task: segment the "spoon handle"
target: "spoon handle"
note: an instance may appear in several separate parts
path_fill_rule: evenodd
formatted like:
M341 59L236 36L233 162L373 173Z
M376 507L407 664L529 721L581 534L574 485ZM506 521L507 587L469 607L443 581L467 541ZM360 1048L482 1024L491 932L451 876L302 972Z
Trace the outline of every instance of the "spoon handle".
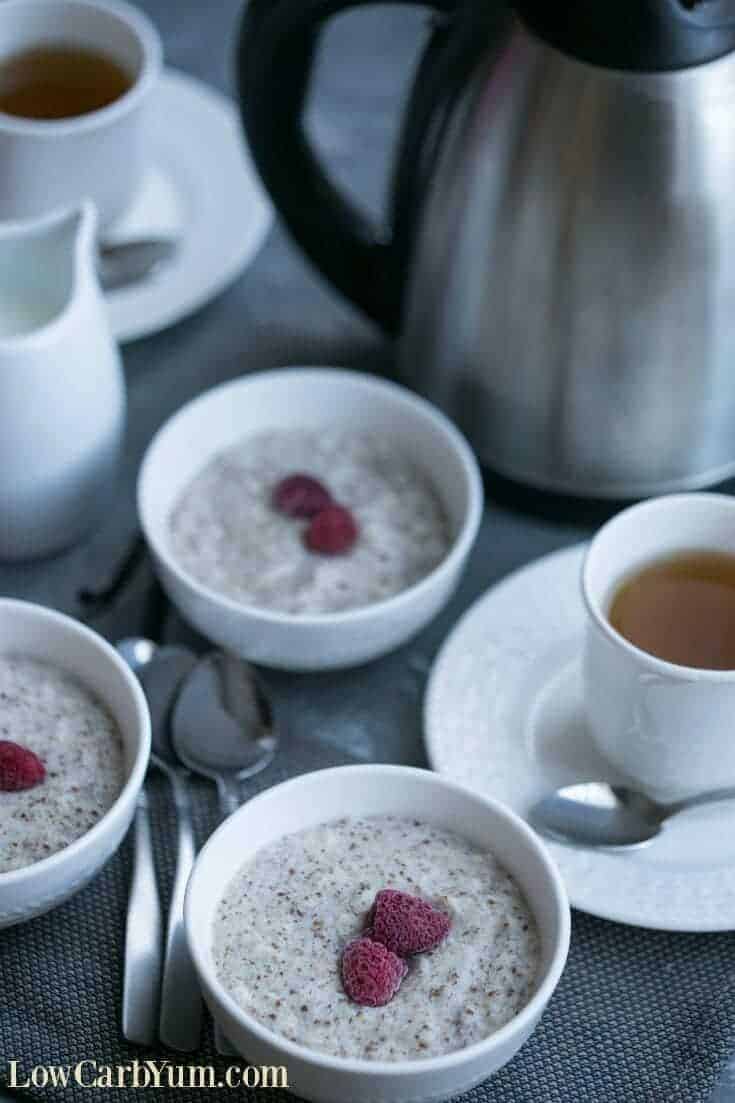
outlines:
M667 818L677 814L682 811L712 803L735 799L735 787L728 787L701 794L662 806Z
M218 775L216 781L221 817L223 821L236 811L242 805L242 800L238 783L234 778Z
M178 823L178 846L176 871L169 910L165 958L163 976L159 1033L163 1043L181 1052L192 1052L199 1047L202 1019L202 1002L199 984L189 952L186 938L184 920L184 903L186 888L196 855L196 849L191 816L191 802L186 782L173 771L168 776L172 788Z
M160 992L162 926L161 909L153 859L147 794L141 789L137 804L134 825L134 865L128 905L125 946L122 1017L122 1032L127 1041L150 1046L155 1040L156 1015Z

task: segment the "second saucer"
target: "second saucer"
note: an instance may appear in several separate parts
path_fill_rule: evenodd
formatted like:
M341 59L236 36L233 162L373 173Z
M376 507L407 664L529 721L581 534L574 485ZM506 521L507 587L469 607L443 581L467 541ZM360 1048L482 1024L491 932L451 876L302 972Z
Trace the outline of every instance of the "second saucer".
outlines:
M432 672L425 701L425 739L430 764L438 771L507 804L524 817L538 797L558 786L590 778L621 780L590 740L583 715L581 660L586 618L579 580L586 546L580 545L551 554L516 572L482 596L457 625L440 652ZM648 849L617 855L548 844L564 878L573 905L591 914L628 924L663 930L711 931L735 929L735 807L720 804L678 816Z

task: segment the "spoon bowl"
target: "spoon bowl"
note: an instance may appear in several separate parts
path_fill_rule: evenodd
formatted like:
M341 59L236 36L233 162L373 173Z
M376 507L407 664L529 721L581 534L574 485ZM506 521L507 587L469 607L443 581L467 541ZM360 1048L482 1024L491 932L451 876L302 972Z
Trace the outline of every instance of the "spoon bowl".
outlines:
M183 681L196 665L197 660L194 654L186 648L169 645L159 645L143 637L131 637L118 641L117 651L137 676L144 690L151 715L153 759L155 764L170 776L172 770L180 768L180 763L171 741L171 725L173 706Z
M143 238L134 240L99 244L97 255L97 272L101 286L106 291L116 290L155 276L163 266L172 261L178 249L178 242L170 238Z
M136 675L145 666L149 663L158 649L158 645L152 641L141 637L131 637L120 640L115 646L118 652L125 662Z
M157 765L166 772L177 771L184 773L171 741L171 717L178 692L186 677L195 664L196 659L190 652L180 648L160 648L152 660L138 675L150 705L154 735L152 744Z
M598 781L589 781L563 787L542 798L531 808L528 817L530 823L541 835L563 844L585 848L627 850L648 846L660 835L667 821L676 815L692 808L735 798L735 789L730 788L713 791L668 804L657 802L638 791L625 786Z
M214 652L201 659L185 678L175 704L172 720L172 735L175 751L181 762L193 771L215 782L217 786L223 813L227 814L240 805L238 783L264 770L274 758L278 743L270 704L252 667L241 658L222 652Z

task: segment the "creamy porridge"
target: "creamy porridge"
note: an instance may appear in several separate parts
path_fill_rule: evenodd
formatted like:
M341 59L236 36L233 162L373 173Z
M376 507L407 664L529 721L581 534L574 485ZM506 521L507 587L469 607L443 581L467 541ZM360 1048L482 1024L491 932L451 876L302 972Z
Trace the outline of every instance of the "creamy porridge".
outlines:
M22 791L0 791L0 873L23 867L61 850L89 830L113 804L125 781L123 747L119 730L109 713L81 684L53 666L23 657L0 657L0 740L10 742L37 755L46 771L42 782Z
M421 580L439 564L449 551L450 533L441 502L426 477L409 462L391 440L380 435L350 434L328 428L323 431L269 431L250 436L213 459L185 489L170 517L170 550L182 568L202 584L236 601L290 614L329 613L365 605L393 595ZM359 535L347 554L331 556L313 554L304 538L308 523L285 515L273 507L273 492L279 481L296 472L304 472L324 482L335 502L348 508L355 520Z
M384 1060L412 1059L450 1053L485 1038L508 1022L532 997L539 965L539 937L536 924L515 881L492 856L455 835L408 818L373 817L335 821L287 837L261 850L230 883L217 910L214 929L215 968L223 984L240 1006L277 1033L311 1048L337 1056ZM389 887L419 896L447 914L451 921L450 933L434 951L406 958L407 972L396 995L383 1007L357 1006L345 994L340 973L340 958L346 946L364 931L370 920L369 910L378 891Z

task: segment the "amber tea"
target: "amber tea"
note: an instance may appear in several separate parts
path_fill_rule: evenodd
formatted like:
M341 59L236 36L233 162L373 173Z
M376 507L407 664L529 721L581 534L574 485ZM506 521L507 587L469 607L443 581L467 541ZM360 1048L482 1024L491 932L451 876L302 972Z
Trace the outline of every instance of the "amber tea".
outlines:
M735 555L711 551L694 551L679 554L654 562L628 577L619 587L610 606L609 619L612 626L633 645L665 661L694 668L720 670L735 670Z
M131 86L133 81L129 73L117 62L101 52L76 47L49 44L21 51L0 61L0 112L29 119L52 120L83 115L105 107L121 97Z

